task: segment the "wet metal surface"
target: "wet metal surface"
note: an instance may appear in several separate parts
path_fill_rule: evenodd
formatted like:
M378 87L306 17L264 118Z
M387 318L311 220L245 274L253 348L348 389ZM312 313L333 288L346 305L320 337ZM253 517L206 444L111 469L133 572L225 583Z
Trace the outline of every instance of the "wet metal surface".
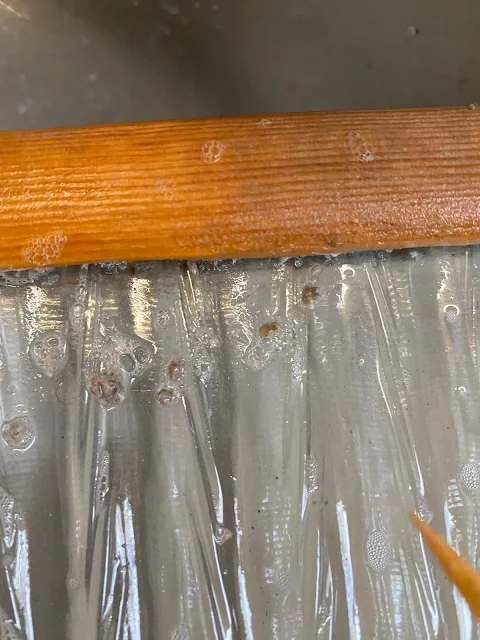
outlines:
M0 580L0 628L15 638L281 638L477 638L477 623L424 547L406 514L413 507L476 566L478 562L480 483L478 316L480 257L477 248L303 259L207 263L107 264L89 267L2 273L0 291L1 368L0 513L2 576Z

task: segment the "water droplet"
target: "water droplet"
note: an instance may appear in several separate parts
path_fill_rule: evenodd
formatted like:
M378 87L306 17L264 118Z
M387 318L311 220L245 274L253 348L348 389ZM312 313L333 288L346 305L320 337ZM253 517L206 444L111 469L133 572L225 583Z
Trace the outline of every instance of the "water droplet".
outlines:
M90 391L97 397L99 402L105 409L109 410L124 400L125 392L123 384L121 380L121 375L118 373L103 371L94 375L91 380Z
M402 365L401 366L401 371L406 391L410 391L412 387L412 376L410 372Z
M466 395L467 391L466 387L462 386L459 386L457 389L458 393L463 396L464 395Z
M391 545L387 536L382 530L373 530L367 537L365 545L365 550L367 562L371 569L376 572L379 573L383 572L390 564L392 557Z
M412 259L418 262L422 265L425 263L425 254L418 250L414 249L409 251L409 254Z
M210 339L209 343L209 347L212 349L216 349L220 347L220 341L216 336L212 336Z
M271 359L274 353L271 340L259 339L252 343L246 352L245 361L248 367L254 371L258 371L264 367Z
M80 332L83 330L84 322L85 311L85 307L83 303L78 302L70 308L69 314L69 318L72 329L76 332Z
M283 591L288 589L290 583L288 571L284 568L280 567L275 570L274 575L274 580L277 588Z
M81 317L83 313L83 309L81 305L79 304L77 304L73 306L72 311L72 315L77 319Z
M128 268L128 262L124 261L120 261L116 262L112 261L113 262L99 262L99 266L102 273L110 275L118 274L124 271Z
M187 629L183 626L181 626L176 628L171 632L170 636L170 640L189 640L189 635Z
M35 440L35 426L32 420L27 416L20 416L8 421L4 422L1 428L2 437L5 443L15 451L23 452L29 449L33 444Z
M202 383L207 383L211 378L213 370L212 365L207 356L199 355L194 358L192 363L193 369L194 374L201 379Z
M450 323L455 323L457 320L460 313L458 306L454 305L446 305L444 308L445 320Z
M177 189L175 182L171 181L163 180L159 180L156 184L156 193L163 199L168 201L172 201L176 195ZM157 32L161 37L166 36L166 37L170 36L171 31L169 25L157 25Z
M297 307L292 307L288 312L287 317L288 315L289 320L295 325L301 325L305 323L305 316L303 312Z
M363 367L365 364L365 359L361 358L360 358L358 362L359 367Z
M70 577L71 578L67 578L67 587L69 591L77 591L79 588L79 583L77 579Z
M340 271L342 278L343 279L347 278L352 277L355 275L355 271L354 267L348 264L345 264L340 267Z
M221 546L231 539L233 534L230 530L221 524L217 524L215 530L215 541L218 546Z
M13 543L15 528L15 517L14 512L15 502L13 497L2 487L0 487L0 522L2 529L5 543L7 547L11 547Z
M284 257L278 259L273 261L273 271L276 272L285 273L285 266L289 259L290 258Z
M2 561L1 563L3 567L7 567L14 563L15 558L13 555L9 554L5 554L2 559Z
M76 291L76 296L82 299L83 297L84 299L87 295L87 287L83 284L78 284L75 291Z
M460 472L460 481L464 488L469 491L473 493L478 493L480 490L480 464L476 463L465 463Z
M49 377L53 377L61 371L65 365L67 360L67 348L65 335L59 332L50 331L43 333L37 333L29 347L29 355L34 365L43 373Z
M137 337L132 338L116 332L106 335L108 330L104 329L103 334L105 339L98 342L92 350L88 359L90 362L95 361L94 370L100 369L109 371L119 369L129 374L131 380L132 380L143 374L147 367L151 362L154 351L154 345Z
M58 280L59 276L59 270L55 268L44 268L42 269L26 269L14 270L0 271L0 286L14 287L27 284L32 284L40 281L41 284L52 284Z
M307 467L307 489L310 496L317 491L319 487L319 483L318 462L315 456L311 455L308 460Z
M297 268L299 268L303 266L303 259L300 257L298 257L294 259L294 266Z
M163 330L166 329L169 323L170 318L169 313L167 310L163 309L158 311L156 318L157 322L156 323L158 327L158 328Z
M210 140L202 144L201 149L201 157L204 162L208 164L213 164L219 162L225 152L225 147L224 143L216 140Z
M204 331L200 337L200 341L207 347L212 349L220 347L220 342L214 333L213 329L209 328Z
M210 380L213 372L213 365L209 354L206 348L200 343L195 346L195 347L192 353L192 360L191 358L193 372L205 385Z
M121 365L124 370L128 373L132 373L135 369L135 362L133 358L130 354L126 353L121 355L120 360Z
M349 142L350 150L354 159L358 161L367 163L375 160L375 156L374 151L369 142L362 133L354 131L349 133Z
M295 339L294 339L292 343L291 356L291 369L293 380L293 384L296 388L296 382L300 382L306 372L305 367L305 354L304 349L302 343Z
M423 521L429 523L433 520L433 513L427 504L426 500L423 496L419 495L417 498L417 507L416 511L419 518Z
M315 283L319 279L323 271L323 267L319 264L315 264L311 269L310 276L311 274L311 278Z
M142 365L142 366L149 362L151 356L147 349L143 347L139 346L135 348L134 347L133 354L138 364Z
M106 496L109 490L110 456L108 450L103 450L100 457L97 480L96 493L97 508L99 508L103 505Z
M178 396L174 389L168 388L163 388L157 392L156 397L162 406L168 407L173 405L178 401Z

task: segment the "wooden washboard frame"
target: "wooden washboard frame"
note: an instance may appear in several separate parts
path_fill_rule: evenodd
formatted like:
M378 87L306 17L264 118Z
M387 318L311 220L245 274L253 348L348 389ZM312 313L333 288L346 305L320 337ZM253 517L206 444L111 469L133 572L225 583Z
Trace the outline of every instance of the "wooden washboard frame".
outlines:
M480 239L480 110L474 105L468 108L356 112L335 112L174 121L0 133L0 269L104 261L164 259L205 259L304 255L370 249L478 243Z

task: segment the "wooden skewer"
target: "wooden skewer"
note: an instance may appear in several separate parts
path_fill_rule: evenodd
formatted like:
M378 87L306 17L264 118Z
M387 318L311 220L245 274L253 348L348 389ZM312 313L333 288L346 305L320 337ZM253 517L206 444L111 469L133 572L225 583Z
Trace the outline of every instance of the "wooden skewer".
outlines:
M423 521L412 511L410 513L411 520L421 533L432 552L438 559L450 580L457 586L467 602L471 610L476 616L480 616L480 574L474 570L468 562L454 551L448 544L430 525Z
M301 255L370 249L475 243L480 241L480 109L456 109L320 113L130 124L40 131L5 132L0 134L0 268L110 260L183 259Z

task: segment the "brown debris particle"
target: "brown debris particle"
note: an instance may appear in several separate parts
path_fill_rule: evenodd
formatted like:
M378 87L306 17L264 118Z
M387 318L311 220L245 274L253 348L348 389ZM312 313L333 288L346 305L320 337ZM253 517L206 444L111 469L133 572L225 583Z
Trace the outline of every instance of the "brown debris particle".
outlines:
M162 388L156 395L157 400L164 406L171 406L174 402L175 398L175 394L173 390L166 388Z
M318 298L319 294L318 287L310 285L305 285L302 292L302 302L304 306L311 308L313 305L314 301Z
M259 330L259 334L261 338L272 338L274 334L278 331L280 325L276 322L267 322L262 325Z
M184 363L181 361L173 361L168 364L167 370L167 374L170 380L177 381L184 375L185 371Z
M125 394L124 388L122 383L114 373L110 372L101 372L94 375L91 380L90 390L98 399L101 405L108 409L109 409L123 401Z

